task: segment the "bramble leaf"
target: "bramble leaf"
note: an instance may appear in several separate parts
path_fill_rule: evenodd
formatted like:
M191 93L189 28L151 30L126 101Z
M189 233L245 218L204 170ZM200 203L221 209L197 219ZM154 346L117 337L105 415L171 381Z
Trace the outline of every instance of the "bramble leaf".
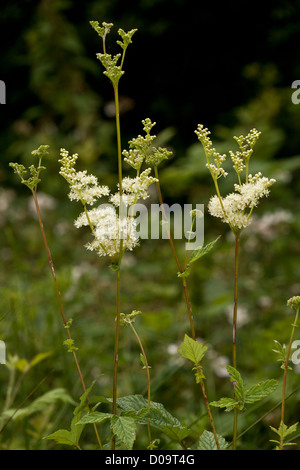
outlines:
M197 449L198 450L218 450L215 439L214 435L212 432L205 430L201 435L198 442ZM217 435L218 441L220 446L220 450L226 450L227 446L228 445L226 441L221 435Z
M126 416L121 416L113 415L111 419L111 429L114 434L122 441L128 450L131 450L134 442L136 438L136 423L134 419L130 417Z

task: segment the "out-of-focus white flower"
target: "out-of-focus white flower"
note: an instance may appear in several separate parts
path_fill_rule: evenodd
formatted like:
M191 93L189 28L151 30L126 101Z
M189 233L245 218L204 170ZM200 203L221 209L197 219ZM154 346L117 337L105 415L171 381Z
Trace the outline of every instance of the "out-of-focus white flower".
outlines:
M271 213L270 212L265 214L261 217L253 216L252 223L250 229L251 234L257 235L268 241L272 240L276 237L278 233L278 229L284 224L288 224L293 220L293 216L290 212L283 209L280 209L276 211Z
M42 211L47 210L54 210L56 207L57 203L54 197L39 191L37 194L38 203L40 208ZM30 198L28 204L29 211L33 214L32 215L36 216L36 209L35 205L34 200L33 198Z

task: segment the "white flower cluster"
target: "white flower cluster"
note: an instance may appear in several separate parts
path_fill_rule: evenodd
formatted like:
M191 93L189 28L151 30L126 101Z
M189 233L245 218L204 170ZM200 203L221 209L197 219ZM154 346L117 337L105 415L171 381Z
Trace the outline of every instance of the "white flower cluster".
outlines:
M86 170L77 172L74 167L78 158L78 154L74 154L70 156L68 151L62 148L60 152L61 158L59 161L61 164L60 174L68 181L71 189L69 195L70 200L81 201L83 205L90 204L88 205L93 205L98 198L109 195L109 188L106 186L100 186L95 175L88 175Z
M208 209L211 215L221 218L224 223L228 223L234 231L239 231L248 226L250 222L250 216L254 207L256 206L261 198L269 194L268 188L276 181L273 179L269 179L261 176L261 172L255 175L256 176L249 175L248 182L241 185L235 185L236 192L232 193L221 199L216 195L211 198L208 205ZM250 208L250 212L246 210Z
M148 168L139 175L134 178L128 177L123 178L122 183L122 197L120 197L120 193L118 192L114 194L110 197L110 201L116 206L120 206L121 202L127 206L131 206L135 204L140 199L146 199L149 197L148 188L151 184L157 181L157 179L149 175L151 171L151 168Z
M209 137L210 131L201 124L199 124L195 132L204 149L207 161L206 165L210 172L216 187L216 195L211 198L208 205L208 209L211 215L221 218L223 222L228 224L234 233L238 234L241 230L249 225L252 212L262 197L269 195L269 187L276 181L262 176L260 172L253 176L248 172L249 168L249 161L253 152L253 148L261 134L256 129L252 129L247 136L234 137L241 150L236 153L229 151L233 164L233 168L237 174L239 184L234 185L235 192L229 194L225 197L221 196L218 184L218 179L222 176L228 175L222 167L227 155L221 155L212 147L212 143ZM246 171L245 183L241 183L241 172ZM213 157L214 163L210 163Z
M108 186L99 186L98 179L93 175L88 175L86 171L76 171L75 166L78 156L77 154L69 155L68 150L62 149L60 150L61 157L60 161L61 165L60 173L66 180L69 184L70 188L69 199L79 201L84 205L84 210L79 216L75 222L75 227L89 226L94 237L93 241L87 244L85 248L96 252L100 256L109 256L115 263L123 253L127 250L131 251L138 244L139 240L136 229L136 223L135 218L127 214L127 207L131 208L136 204L139 199L146 199L149 195L147 191L149 186L158 180L150 176L151 168L146 169L139 175L134 178L127 177L122 180L122 196L119 191L111 195ZM103 196L110 196L109 200L112 204L102 204L88 211L86 205L94 205L95 201Z
M138 245L139 241L136 231L136 222L134 218L128 216L120 217L115 208L111 205L104 204L98 207L82 213L75 222L75 226L79 228L83 226L89 226L93 228L92 232L94 237L93 241L87 244L86 247L89 250L94 251L100 256L109 256L112 260L116 260L121 250L125 251L126 250L132 251L134 247Z

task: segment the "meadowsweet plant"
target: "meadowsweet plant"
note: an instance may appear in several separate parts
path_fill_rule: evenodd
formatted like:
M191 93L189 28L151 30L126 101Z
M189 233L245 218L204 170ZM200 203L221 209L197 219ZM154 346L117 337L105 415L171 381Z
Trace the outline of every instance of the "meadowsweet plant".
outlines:
M282 345L277 341L275 341L276 345L276 349L273 350L278 356L278 361L282 362L281 366L284 371L283 380L282 391L281 414L281 418L279 427L277 429L271 426L271 429L279 436L279 440L270 440L276 443L276 450L283 450L287 446L296 445L292 442L287 442L287 437L294 433L297 428L298 422L290 426L288 426L284 423L285 417L286 386L287 382L287 371L292 368L289 366L291 350L294 336L295 330L298 326L298 322L300 306L300 296L292 296L287 302L287 306L295 311L295 316L287 349L284 345Z
M275 179L269 179L263 176L260 172L254 175L250 174L250 160L254 151L254 147L261 134L256 129L252 129L246 136L241 135L234 138L238 145L239 150L235 151L230 150L229 153L232 163L232 169L236 175L237 181L234 185L232 192L224 196L221 193L219 182L220 178L225 178L228 174L224 167L227 156L216 151L209 136L211 132L200 123L195 132L204 149L206 160L206 165L212 177L216 193L210 200L208 206L209 213L213 216L219 218L230 227L235 239L234 286L233 329L232 364L235 371L237 367L237 317L238 295L238 267L240 238L242 231L251 223L251 216L255 207L259 204L260 199L269 195L269 188L275 183ZM244 407L236 404L229 408L234 410L233 438L233 449L236 449L237 427L237 417L238 411ZM239 401L238 393L239 391L235 384L239 382L234 381L234 400ZM229 374L232 377L236 377L232 370Z
M60 312L64 327L68 338L63 342L67 347L69 352L72 353L76 367L84 393L85 395L87 391L77 354L78 349L75 345L70 332L70 328L72 323L72 318L67 319L64 309L60 291L55 271L54 265L42 219L37 193L38 184L41 182L40 175L41 171L46 170L46 166L42 166L43 159L49 155L49 145L41 145L39 148L32 151L32 155L38 159L38 165L31 164L28 169L22 164L11 162L10 165L21 180L21 183L28 187L32 194L43 240L49 263L54 284L58 300ZM96 426L94 423L94 428L99 446L102 450L102 443ZM88 405L88 398L86 394L86 403Z
M68 185L68 198L81 207L73 225L80 230L88 229L91 237L84 247L98 256L106 258L115 278L115 327L113 361L112 396L91 395L98 378L87 388L78 361L78 346L71 335L72 319L66 317L38 202L37 191L41 172L46 168L42 165L44 157L48 156L48 145L42 145L31 153L39 162L26 168L18 163L11 163L10 166L32 193L56 291L63 323L67 337L64 344L73 356L82 386L83 392L73 412L73 417L68 429L59 429L45 437L60 444L81 449L81 439L85 426L93 424L99 450L133 449L141 425L147 429L150 450L159 448L160 442L154 435L156 430L172 441L172 445L185 449L214 450L236 449L238 412L266 397L276 389L278 381L271 379L253 385L246 384L237 368L237 334L238 276L239 247L241 234L250 224L252 214L262 198L268 196L271 187L275 180L266 178L260 173L250 174L250 161L261 132L253 129L245 136L234 137L238 147L236 151L230 150L228 155L218 153L209 138L210 132L200 124L195 132L204 149L207 167L213 180L215 191L208 204L208 212L229 226L235 240L232 365L227 365L228 375L233 388L232 395L210 402L206 386L205 356L209 347L198 340L196 320L193 316L188 283L194 264L213 249L220 237L207 244L190 249L198 221L203 217L203 212L193 208L190 213L191 219L183 262L179 259L173 239L173 234L166 214L159 174L159 166L173 154L170 150L155 145L156 135L152 134L156 123L149 118L142 120L142 133L128 141L127 149L122 146L119 106L119 83L124 73L125 56L136 30L125 31L119 28L117 45L121 49L113 56L108 51L107 39L114 24L91 20L90 24L101 39L102 51L96 55L113 88L115 108L116 142L116 154L118 166L118 177L114 188L109 187L97 176L76 168L80 156L61 147L59 154L59 173ZM175 278L181 285L189 321L190 335L183 331L183 340L177 350L180 356L190 362L201 392L200 398L204 403L211 430L204 429L197 438L188 424L183 424L160 403L151 400L151 386L150 367L141 335L134 324L141 311L133 310L129 313L122 313L121 298L122 261L125 253L133 251L140 242L136 206L150 197L150 185L155 185L172 253L177 267ZM121 327L130 329L139 346L141 364L146 373L147 383L146 398L140 393L120 397L118 364ZM277 343L277 349L284 373L282 399L281 421L278 429L272 428L281 440L275 441L279 449L287 446L286 437L296 429L297 423L289 427L284 422L286 381L292 342L299 315L300 302L299 297L294 297L287 302L296 312L288 349ZM233 423L232 444L217 432L211 408L221 408L228 412L233 411ZM230 194L223 195L220 180L227 176L227 162L229 158L236 181ZM131 175L123 175L126 164ZM104 445L99 437L106 436ZM10 402L12 389L7 396Z

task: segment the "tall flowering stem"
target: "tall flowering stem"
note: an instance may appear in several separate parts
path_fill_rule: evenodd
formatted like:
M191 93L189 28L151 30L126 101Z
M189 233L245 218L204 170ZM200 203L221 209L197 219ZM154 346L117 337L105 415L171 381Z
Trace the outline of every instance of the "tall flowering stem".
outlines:
M220 445L218 439L217 433L215 427L213 417L210 408L205 386L204 381L199 372L201 389L205 405L209 418L212 431L213 432L217 448L220 450ZM187 284L186 277L181 277L185 300L187 308L190 324L191 331L193 340L196 341L196 335L193 316L192 311ZM180 273L182 274L186 267L186 262L183 269L179 260L171 233L167 224L168 238L171 246L172 252ZM162 213L166 222L167 218L164 209L164 207L158 172L157 165L154 165L155 176L157 180L156 184L157 188L160 205L162 209Z
M123 54L117 54L113 57L106 52L105 38L114 24L103 22L101 27L97 21L91 21L90 24L102 39L103 45L103 53L96 54L105 69L104 74L109 78L113 86L114 94L117 141L118 178L119 194L120 199L122 199L123 191L122 160L121 135L120 124L119 95L119 81L124 72L122 69L123 67L125 55L128 45L132 42L131 38L136 31L136 29L130 31L126 33L121 29L118 30L121 40L117 42L123 50ZM116 322L115 339L114 362L113 385L113 413L116 414L117 384L118 354L120 325L120 270L122 257L124 253L123 240L122 236L120 240L118 262L114 264L116 271L117 301ZM120 204L120 211L119 216L121 219L125 216L122 211L124 205ZM112 445L113 450L115 447L115 438L113 438ZM120 66L118 63L121 57Z
M234 280L234 297L233 320L233 337L232 360L233 366L236 370L237 366L237 346L236 342L237 336L237 318L238 296L238 275L239 253L239 242L240 242L238 233L235 236L235 257ZM237 408L234 408L234 414L233 437L233 450L237 449L236 448L237 430Z
M284 427L285 410L286 390L287 374L289 367L289 362L293 339L296 327L298 327L298 321L300 306L300 296L295 296L288 300L287 305L296 311L289 342L286 354L286 358L283 364L284 372L283 380L282 395L281 418L281 426ZM280 450L283 450L284 444L284 437L283 433L280 437L280 447L279 445Z
M261 198L269 195L269 187L276 181L262 176L260 172L253 176L249 172L249 162L252 155L254 147L261 133L254 129L250 130L247 136L234 137L239 147L238 151L234 152L230 150L229 152L232 162L233 169L237 177L238 183L234 185L234 192L230 193L226 197L222 197L218 181L221 177L226 177L228 173L223 169L223 164L227 158L227 154L221 154L212 146L212 142L209 136L211 132L200 123L195 132L204 149L206 160L206 166L209 170L215 186L216 195L211 198L208 205L208 209L211 215L219 218L229 226L234 235L235 241L234 272L234 295L233 320L232 363L235 370L237 367L237 318L238 296L238 273L239 255L240 235L243 229L248 226L254 209L258 204ZM233 449L236 450L237 428L237 417L238 409L234 406L233 439ZM243 184L241 176L245 171L245 181Z
M130 327L136 338L138 343L141 350L141 358L143 365L146 370L147 376L147 406L150 413L151 406L151 388L150 371L150 367L148 363L147 357L141 339L134 326L135 319L138 315L142 313L142 312L134 310L128 315L121 313L121 324L125 326L130 326ZM153 448L152 447L152 442L150 425L150 421L147 419L147 423L149 442L149 449Z
M77 349L74 345L74 341L72 338L70 331L71 319L67 320L64 310L62 299L55 271L54 265L46 235L44 228L37 195L37 188L40 181L40 172L46 168L42 164L42 159L49 154L48 150L49 146L43 145L36 150L32 151L32 155L37 156L39 160L37 167L33 165L30 166L30 177L25 179L26 172L27 172L24 166L16 163L11 163L10 165L14 170L16 174L20 177L22 183L26 185L31 191L33 197L37 215L40 228L45 248L47 255L56 293L58 299L59 307L64 327L65 327L68 339L65 342L69 347L68 351L72 353L84 394L87 391L84 379L76 352ZM100 449L103 450L101 441L96 424L93 425L95 433ZM88 402L88 396L87 399L87 403L91 411L91 408Z

